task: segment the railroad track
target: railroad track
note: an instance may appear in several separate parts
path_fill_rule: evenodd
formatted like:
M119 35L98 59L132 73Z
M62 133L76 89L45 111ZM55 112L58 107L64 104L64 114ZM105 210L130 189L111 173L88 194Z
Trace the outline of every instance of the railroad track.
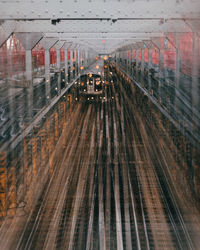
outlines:
M132 133L128 132L126 138L130 137L128 135L132 134L134 135L132 144L134 145L134 154L137 159L135 160L137 173L141 188L146 204L147 216L151 229L150 239L152 238L154 242L154 248L159 249L194 249L194 248L189 235L174 198L172 193L167 195L166 190L170 189L169 183L168 183L163 171L161 174L162 165L159 159L163 160L163 156L160 151L160 150L155 143L158 139L154 131L152 136L151 128L149 125L149 131L145 128L142 120L134 106L133 102L131 102L126 93L121 86L120 90L126 102L125 106L126 114L126 118L129 118L128 125L132 122L136 126L132 129ZM131 108L133 112L129 112ZM162 226L162 231L159 224Z
M81 103L76 104L72 117L66 124L58 156L52 177L47 183L38 201L29 216L15 249L68 249L105 250L166 249L193 249L189 234L182 218L174 197L162 169L161 165L167 164L166 156L162 155L158 145L154 145L156 140L156 134L151 135L151 127L144 126L142 118L136 109L132 97L134 96L132 87L123 85L120 78L113 73L105 90L106 98L102 103L87 104Z

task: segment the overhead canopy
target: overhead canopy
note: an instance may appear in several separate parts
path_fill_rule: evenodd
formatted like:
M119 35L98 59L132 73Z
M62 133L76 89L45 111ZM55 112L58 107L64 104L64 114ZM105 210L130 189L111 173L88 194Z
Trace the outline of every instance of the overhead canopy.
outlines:
M42 32L45 37L54 37L60 40L80 44L88 48L92 48L99 53L110 53L118 48L127 44L150 39L157 36L161 36L169 32L188 32L190 31L199 32L200 22L200 0L106 0L49 0L0 0L0 19L3 25L11 20L15 22L15 32Z

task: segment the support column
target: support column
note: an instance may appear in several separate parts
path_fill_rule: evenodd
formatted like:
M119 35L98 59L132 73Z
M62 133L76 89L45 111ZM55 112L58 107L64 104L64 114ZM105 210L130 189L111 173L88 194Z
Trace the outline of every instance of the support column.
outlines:
M163 78L163 72L164 62L163 49L160 49L159 52L159 77L161 81L161 78Z
M68 49L63 50L65 51L65 80L67 83L68 85Z
M160 38L160 42L159 57L159 84L158 88L159 102L162 103L162 93L161 88L163 81L164 76L165 78L164 73L164 43L163 45Z
M129 74L131 74L131 49L129 49L129 67L128 65L129 69L127 70L129 70Z
M149 48L148 51L148 69L151 69L152 67L152 48Z
M133 75L133 49L131 49L130 52L131 53L130 56L130 73L132 77ZM132 53L132 58L131 56Z
M88 51L86 49L85 54L84 67L85 69L88 65Z
M77 76L79 74L80 70L81 63L80 62L80 51L78 48L77 53L77 59L76 57L77 63Z
M78 62L77 57L77 50L75 47L74 52L74 59L73 66L74 70L73 71L73 76L76 77L77 73L77 66Z
M139 61L138 58L139 54L138 53L138 49L136 49L136 75L137 77L138 69L138 65Z
M50 51L47 49L45 49L45 77L46 83L45 87L46 91L46 96L47 102L49 101L51 97L50 94Z
M71 46L71 43L67 42L65 42L63 46L65 53L65 80L67 85L69 82L69 71L68 73L69 69L69 66L70 60L68 60L68 51Z
M179 87L180 75L180 62L181 62L179 45L179 34L177 33L176 32L175 39L176 55L176 62L175 77L175 87L177 90L180 86Z
M141 51L141 73L144 74L144 48L142 48Z
M57 88L57 93L60 94L61 90L61 69L60 54L60 49L57 49L56 53L57 57L56 64L57 62L57 68L59 72L58 73L58 81L57 86L58 90Z
M150 95L152 93L151 78L150 73L150 69L152 69L152 48L150 48L152 47L148 48L148 79L149 91Z
M61 91L61 58L60 53L61 55L60 51L63 46L65 42L63 41L58 41L55 45L57 58L56 63L57 61L57 68L59 72L58 73L58 81L57 85L58 91L57 89L59 95Z
M57 67L60 71L61 62L60 59L61 61L60 54L60 49L57 49L56 53L57 57Z
M46 85L45 83L46 96L47 104L49 103L51 99L51 94L50 96L51 91L50 76L50 50L58 40L57 38L50 38L46 37L42 39L40 43L41 45L45 50L45 75Z
M178 97L178 93L180 89L180 72L181 60L180 56L179 41L179 35L177 32L175 35L175 41L176 57L176 61L175 78L175 101L174 99L175 104L173 109L176 116L176 118L179 114L178 101L177 95Z
M72 79L73 81L73 49L71 49L70 52L70 83Z
M197 33L193 33L193 50L192 67L192 103L193 113L197 108L198 110L200 102L199 97L199 69L200 65L199 60L199 38Z
M81 71L80 68L82 65L82 51L80 51L80 48L77 53L78 53L78 60L77 58L78 64L78 75Z
M33 71L32 66L32 51L30 50L26 50L26 77L27 81L32 81L32 69Z

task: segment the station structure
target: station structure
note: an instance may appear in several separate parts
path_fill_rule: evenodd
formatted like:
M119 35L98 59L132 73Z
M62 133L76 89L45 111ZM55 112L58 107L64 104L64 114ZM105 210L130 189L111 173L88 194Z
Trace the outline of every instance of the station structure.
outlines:
M147 98L148 104L158 116L157 127L160 136L159 124L163 124L165 129L180 157L174 156L178 163L184 162L183 169L179 168L170 170L172 175L178 176L177 183L184 188L185 182L189 183L185 193L192 192L195 203L198 207L200 193L200 0L194 0L47 0L0 0L0 227L0 239L4 236L5 221L19 213L23 208L28 214L33 207L33 195L37 196L32 190L45 190L44 184L54 171L56 163L56 156L63 133L66 129L66 120L69 113L75 114L76 109L74 88L81 74L101 58L109 62L111 67L125 85L131 84L136 87L141 101L140 108ZM131 249L129 240L121 233L116 238L118 250L125 249ZM84 249L117 249L106 242L105 235L101 234L101 224L99 228L100 248L81 248ZM186 248L180 243L180 249L195 249L189 239ZM136 240L137 249L142 249L142 245ZM152 249L147 240L146 249ZM177 238L181 242L181 233ZM35 244L32 249L38 249ZM163 249L175 249L173 248L159 248ZM158 244L154 249L159 249Z

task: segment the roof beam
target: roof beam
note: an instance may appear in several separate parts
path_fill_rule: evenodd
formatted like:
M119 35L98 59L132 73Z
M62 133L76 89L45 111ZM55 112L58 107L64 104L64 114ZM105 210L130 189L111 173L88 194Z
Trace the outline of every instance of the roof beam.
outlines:
M137 18L151 19L152 18L186 18L184 17L192 18L199 17L200 9L199 0L192 0L178 1L174 0L162 1L137 1L139 0L132 1L128 0L120 1L114 1L94 0L90 2L87 0L75 1L71 0L65 1L59 1L51 0L46 1L42 0L25 1L23 0L11 1L0 1L0 19L15 19L21 20L36 19L43 20L41 19L57 20L58 22L62 19L106 19L114 24L117 20L122 19ZM18 4L12 4L16 2ZM114 8L112 7L114 2Z

